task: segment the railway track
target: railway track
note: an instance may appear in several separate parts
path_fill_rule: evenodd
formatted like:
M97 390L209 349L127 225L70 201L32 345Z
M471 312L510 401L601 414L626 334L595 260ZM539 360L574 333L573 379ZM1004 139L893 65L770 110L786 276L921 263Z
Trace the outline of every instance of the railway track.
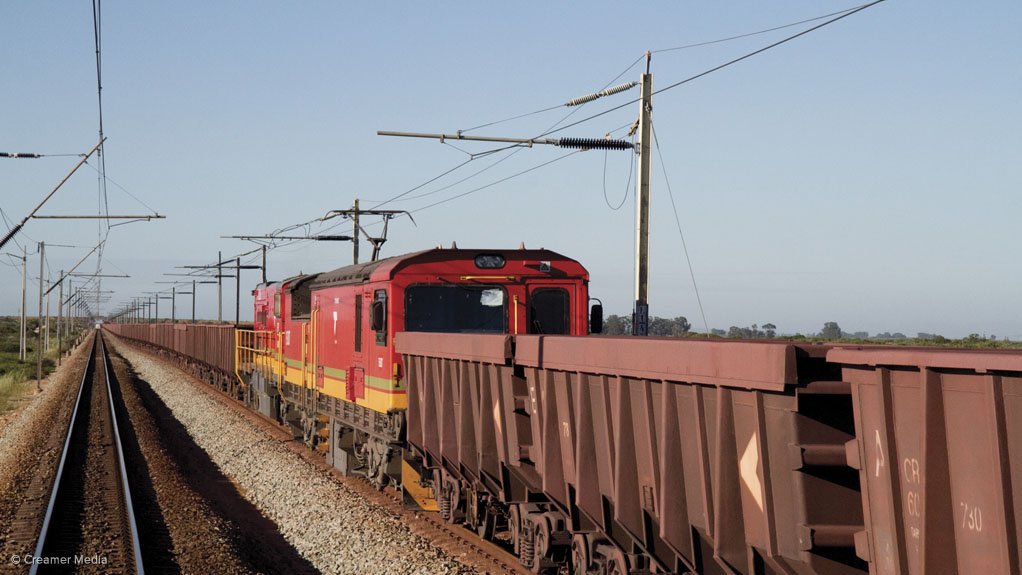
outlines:
M35 560L29 573L108 572L144 574L143 558L118 422L125 417L115 406L109 358L101 334L97 333L92 345L91 356L83 374L63 449L34 553Z

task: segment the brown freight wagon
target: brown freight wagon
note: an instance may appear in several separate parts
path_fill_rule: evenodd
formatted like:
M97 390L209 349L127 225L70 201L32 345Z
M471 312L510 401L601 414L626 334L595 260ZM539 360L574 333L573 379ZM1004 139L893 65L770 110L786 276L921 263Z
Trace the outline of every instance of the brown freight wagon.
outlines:
M842 366L842 378L852 384L863 504L869 529L860 542L861 553L870 559L873 574L920 573L1004 574L1020 572L1019 550L1022 546L1022 407L1022 354L1015 352L975 352L956 350L874 348L870 349L833 349L827 355L828 361Z
M125 324L105 323L104 328L121 337L156 348L162 352L168 352L180 360L194 373L202 379L214 384L223 391L231 391L236 389L238 383L235 368L235 325L183 323L141 324Z
M784 342L713 342L599 337L446 335L399 333L397 347L405 355L409 392L408 441L427 477L432 469L436 496L446 518L488 531L487 509L504 508L514 547L524 564L538 570L570 557L575 573L639 570L710 573L1019 573L1019 487L1022 483L1022 354L796 345Z

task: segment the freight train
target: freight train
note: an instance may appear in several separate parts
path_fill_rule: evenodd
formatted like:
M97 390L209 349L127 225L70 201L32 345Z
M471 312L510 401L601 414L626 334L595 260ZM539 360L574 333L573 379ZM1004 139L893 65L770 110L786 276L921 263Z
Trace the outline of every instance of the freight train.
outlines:
M590 306L587 272L578 262L547 250L479 250L435 249L256 286L253 330L206 324L103 324L123 338L173 354L204 379L293 431L344 473L362 475L378 487L392 483L413 503L504 544L533 572L569 571L574 574L676 573L811 574L1019 573L1022 525L1022 353L761 342L711 341L593 336L602 322L602 306Z

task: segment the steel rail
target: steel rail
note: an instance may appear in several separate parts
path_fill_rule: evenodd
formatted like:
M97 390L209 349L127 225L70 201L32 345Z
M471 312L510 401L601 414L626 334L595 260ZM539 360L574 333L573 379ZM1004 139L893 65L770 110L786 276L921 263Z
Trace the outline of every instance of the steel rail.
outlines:
M43 523L34 553L34 557L42 557L43 550L56 502L73 433L74 426L81 406L81 400L86 381L90 373L90 368L94 363L95 350L97 343L94 339L87 363L85 367L69 424L64 445L55 477L48 505L44 517ZM34 561L29 571L29 575L36 575L40 565Z
M104 341L103 352L104 373L106 382L112 424L118 463L122 484L123 494L125 502L125 511L129 525L132 542L134 561L136 567L135 572L139 575L144 575L144 570L138 533L131 494L117 419L117 415L113 400L113 395L110 380L109 357ZM97 330L96 337L100 338L102 334Z
M51 521L53 518L73 434L75 424L82 405L82 398L85 382L95 368L95 353L99 345L100 334L97 332L93 341L88 360L80 384L74 407L68 427L67 433L51 492L43 523L34 553L35 558L42 557L46 543ZM125 503L125 510L132 539L132 546L137 575L144 575L138 534L124 460L123 452L110 385L108 354L103 346L103 360L112 425ZM40 566L40 562L33 562L29 571L29 575L37 575ZM87 411L90 406L84 406Z

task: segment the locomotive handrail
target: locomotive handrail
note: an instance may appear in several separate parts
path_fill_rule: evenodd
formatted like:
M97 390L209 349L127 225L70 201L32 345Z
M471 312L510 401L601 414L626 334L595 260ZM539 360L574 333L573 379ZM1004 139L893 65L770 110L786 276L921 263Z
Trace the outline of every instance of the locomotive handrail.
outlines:
M243 371L247 373L254 372L257 368L261 368L263 375L268 376L272 370L269 359L272 351L266 343L268 337L276 333L268 330L251 330L235 329L235 336L234 356L235 362L235 374L241 384L246 385L241 375ZM250 369L246 370L242 365L250 365Z
M277 387L279 396L284 396L283 384L286 379L286 373L287 365L284 358L283 345L283 340L284 336L283 332L278 332L277 335L276 365L277 369Z

